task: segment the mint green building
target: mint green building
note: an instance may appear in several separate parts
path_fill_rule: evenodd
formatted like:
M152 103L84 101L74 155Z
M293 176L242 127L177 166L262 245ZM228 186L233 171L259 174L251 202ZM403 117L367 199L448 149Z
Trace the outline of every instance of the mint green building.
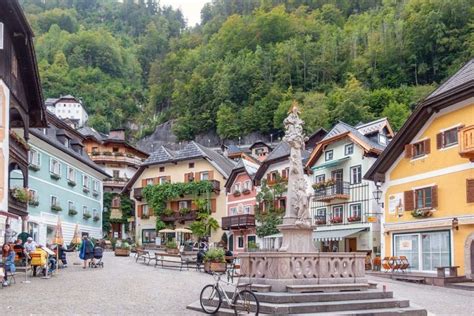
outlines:
M28 216L27 229L36 241L42 244L52 241L59 217L61 221L64 240L67 245L72 240L77 223L81 233L86 233L95 238L102 238L103 188L103 180L110 176L91 160L83 148L83 136L63 121L48 112L48 119L49 127L45 129L34 129L30 130L29 174L28 179L30 194L28 209Z

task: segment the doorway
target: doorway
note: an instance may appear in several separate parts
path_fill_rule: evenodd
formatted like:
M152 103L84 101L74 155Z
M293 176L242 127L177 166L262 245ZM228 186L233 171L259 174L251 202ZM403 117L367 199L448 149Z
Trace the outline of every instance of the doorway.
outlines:
M357 238L346 238L346 247L345 251L348 252L353 252L357 251Z
M234 250L234 236L235 235L231 234L228 239L228 249L233 252Z

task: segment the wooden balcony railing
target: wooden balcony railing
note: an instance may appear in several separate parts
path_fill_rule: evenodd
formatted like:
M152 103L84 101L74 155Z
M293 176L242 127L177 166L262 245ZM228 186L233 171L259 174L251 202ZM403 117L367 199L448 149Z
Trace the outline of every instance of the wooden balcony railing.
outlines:
M98 163L105 162L124 163L135 166L139 166L145 160L138 157L128 154L121 153L103 152L90 152L89 155L94 162Z
M459 154L461 157L469 159L470 161L474 161L474 125L470 125L463 128L459 130L458 139L459 137Z
M133 193L134 198L139 201L141 201L143 197L142 192L143 188L134 188Z
M243 229L253 227L255 227L255 215L253 214L244 214L242 215L236 215L224 217L222 219L222 225L221 225L223 230L236 229Z
M330 201L336 199L341 199L345 200L350 198L349 190L350 186L350 183L342 181L336 181L332 184L329 184L316 189L315 188L314 195L314 201Z
M185 221L193 221L197 219L197 215L198 211L193 210L187 213L183 214L182 214L178 211L175 212L171 215L163 215L160 217L162 221L166 222Z

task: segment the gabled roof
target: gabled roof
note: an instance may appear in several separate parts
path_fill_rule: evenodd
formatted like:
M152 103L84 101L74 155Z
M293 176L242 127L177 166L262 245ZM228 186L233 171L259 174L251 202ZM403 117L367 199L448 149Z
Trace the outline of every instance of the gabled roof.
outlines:
M311 167L316 161L322 153L325 146L329 144L344 138L348 137L353 141L362 147L363 147L366 152L372 152L376 154L380 154L384 149L385 147L370 139L363 134L357 129L341 121L338 122L329 132L323 139L314 149L311 155L306 164L307 167ZM369 123L362 125L362 130L367 129L368 126L377 126L377 123L369 122Z
M474 59L472 59L461 68L458 72L448 79L437 89L426 98L420 102L402 127L389 144L384 152L379 157L364 176L364 178L376 181L385 181L385 174L388 170L403 152L406 144L409 144L434 113L474 96Z
M264 142L259 140L255 142L249 147L249 150L252 150L253 148L260 147L266 147L270 149L272 149L272 147Z
M363 124L359 124L355 127L361 134L366 135L367 135L378 132L382 132L386 127L387 131L388 129L389 135L393 137L394 135L393 131L386 117L383 117L383 118Z
M141 165L139 169L129 181L123 190L124 191L128 190L138 178L146 167L159 164L170 163L176 163L180 161L193 160L197 158L204 158L220 172L224 178L228 178L235 166L234 162L211 149L201 145L191 140L183 149L174 152L161 145L157 151L153 152L145 162Z
M232 186L233 182L234 182L237 175L243 172L246 172L250 179L253 180L256 173L259 167L259 164L248 160L246 159L239 159L236 166L233 168L224 186L225 186L228 191Z
M245 151L236 145L230 144L232 145L225 146L227 147L227 151L229 155L233 155L235 154L242 153Z

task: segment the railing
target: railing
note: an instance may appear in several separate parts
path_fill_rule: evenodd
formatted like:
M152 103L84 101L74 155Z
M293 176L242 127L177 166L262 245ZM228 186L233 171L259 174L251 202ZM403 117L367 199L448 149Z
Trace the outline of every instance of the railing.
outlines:
M178 211L175 212L171 215L162 215L160 216L161 220L166 222L185 221L192 221L197 219L197 214L198 212L194 210L190 211L190 212L183 214Z
M314 199L317 201L329 201L335 199L349 199L350 195L349 194L350 183L342 181L336 181L332 184L328 184L314 190Z
M94 162L104 162L102 161L119 162L126 163L134 165L139 165L144 161L140 158L135 157L131 157L125 154L121 153L119 154L110 152L109 154L100 153L94 152L89 153L89 154L91 158Z
M470 125L459 130L459 154L461 157L471 159L469 160L474 161L474 125Z
M143 197L142 192L143 188L134 188L133 193L134 198L137 200L141 201Z
M25 140L20 136L15 133L16 132L11 131L9 138L9 149L12 154L12 156L16 157L23 165L27 166L28 164L28 146Z
M103 183L105 187L106 186L110 186L121 187L125 186L129 179L123 178L114 178L110 179L104 179Z
M253 214L245 214L241 215L236 215L224 217L222 219L222 225L221 225L223 230L235 229L244 228L255 227L255 215Z
M208 180L211 182L212 186L212 190L217 193L220 191L220 182L217 180Z

